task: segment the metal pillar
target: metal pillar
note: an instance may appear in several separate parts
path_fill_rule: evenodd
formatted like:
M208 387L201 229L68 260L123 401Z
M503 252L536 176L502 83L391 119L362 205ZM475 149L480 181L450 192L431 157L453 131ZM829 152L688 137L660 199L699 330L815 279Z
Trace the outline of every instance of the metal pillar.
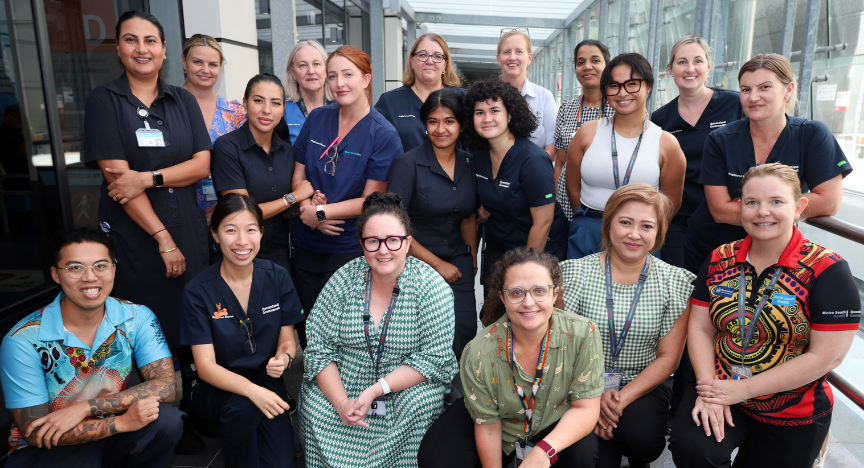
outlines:
M562 81L561 98L561 102L570 98L571 90L571 81L572 73L568 72L573 69L569 62L568 58L572 51L570 43L576 29L576 22L575 22L563 31L563 44L559 51L559 57L560 57Z
M660 55L660 50L662 42L662 37L664 18L663 0L653 0L652 6L653 14L652 13L654 34L649 39L653 42L650 46L651 54L649 58L656 77L660 72L663 67ZM657 108L656 104L658 92L656 90L652 90L649 106L651 111ZM659 89L659 83L655 82L655 87Z
M715 51L720 49L725 48L725 42L719 42L719 34L722 11L721 0L713 0L711 3L711 17L708 40L711 50ZM713 68L709 71L707 83L709 87L714 85L714 70Z
M702 9L706 6L704 4L706 0L696 0L696 7L694 13L694 30L693 34L698 37L702 37L704 15L703 17L702 13Z
M626 53L629 48L629 37L630 15L630 0L617 0L621 2L620 9L618 35L618 54Z
M781 54L787 58L791 58L793 34L794 34L794 25L796 9L796 0L785 0L784 16L784 20L782 34L782 39Z
M297 36L296 11L295 0L270 0L271 15L270 13L271 24L273 65L274 73L278 76L283 76L286 70L289 52L296 43Z
M609 0L600 0L599 25L598 40L608 45L608 20Z
M821 0L808 0L807 6L806 27L806 31L804 45L802 49L798 87L799 108L796 114L799 117L806 118L809 112L811 84L814 58L816 46L816 38L818 30L818 24L821 5Z
M583 26L583 36L582 40L586 40L590 38L589 36L590 32L590 10L586 10L584 13ZM574 45L575 48L575 42Z
M417 22L408 20L406 28L406 41L407 45L405 53L404 63L409 63L410 57L408 56L417 38Z
M385 89L384 41L384 13L382 0L370 0L369 5L370 29L369 28L370 40L370 56L372 67L372 103L377 102L379 96L384 93Z
M646 57L654 70L655 77L658 73L656 65L653 61L653 51L655 43L656 25L655 16L656 12L655 7L655 3L662 3L662 0L648 0L648 40Z
M725 20L726 16L726 9L722 0L717 0L719 17L715 25L717 31L716 34L716 47L712 47L713 57L714 63L726 63L726 24ZM716 85L716 80L708 83L710 85Z

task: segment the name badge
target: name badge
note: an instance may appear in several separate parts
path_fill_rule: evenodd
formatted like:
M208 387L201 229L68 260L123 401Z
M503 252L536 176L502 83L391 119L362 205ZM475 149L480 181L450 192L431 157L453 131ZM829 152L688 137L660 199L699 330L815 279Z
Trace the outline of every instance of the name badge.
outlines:
M209 177L202 180L202 191L206 201L216 201L217 199L213 183L212 178Z
M523 461L534 447L534 444L529 441L518 441L515 443L516 453L516 457L517 461L516 466L519 466L520 462Z
M730 287L724 286L718 286L714 288L713 294L717 296L729 298L733 297L734 289Z
M139 129L135 132L139 147L165 147L165 143L163 135L161 131L157 129Z
M367 416L378 417L382 417L386 415L386 403L383 397L378 397L372 402L368 411L367 412Z
M786 294L775 293L772 298L771 302L775 305L782 306L794 306L796 301L795 300L795 296Z
M614 370L611 372L605 372L604 375L605 386L605 390L613 389L617 391L620 390L621 383L623 378L623 373L619 370Z
M733 380L739 380L748 379L752 377L752 369L750 366L734 365L730 367L731 369Z

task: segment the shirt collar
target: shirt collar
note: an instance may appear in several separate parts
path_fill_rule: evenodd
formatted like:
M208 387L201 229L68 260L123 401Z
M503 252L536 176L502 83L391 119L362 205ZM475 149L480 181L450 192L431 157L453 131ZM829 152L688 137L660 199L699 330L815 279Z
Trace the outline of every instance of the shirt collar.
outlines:
M227 100L217 94L217 107L219 110L226 111L230 111L229 105Z
M74 335L65 329L61 309L61 299L66 295L61 292L50 305L43 310L38 336L39 340L44 342L61 340L65 343ZM119 301L110 297L105 301L106 313L105 318L99 326L93 344L97 347L103 343L118 325L134 318L131 312ZM81 342L77 338L75 342Z
M521 93L524 96L537 97L537 91L536 93L535 85L526 78L522 88Z
M108 83L107 88L108 89L127 98L128 101L133 105L137 106L142 103L133 95L125 70L118 78ZM171 86L167 86L160 76L157 80L158 93L154 101L155 102L164 97L165 94L170 95L176 99L175 93Z
M793 226L793 233L791 239L778 260L777 266L789 268L796 268L803 255L801 252L803 245L803 235L796 226ZM748 234L742 242L735 256L737 263L745 263L754 239Z
M258 145L253 135L252 134L249 120L247 119L241 127L238 135L240 147L243 150L247 150ZM275 130L271 138L271 145L270 154L282 148L283 144L282 145L283 140L276 135Z

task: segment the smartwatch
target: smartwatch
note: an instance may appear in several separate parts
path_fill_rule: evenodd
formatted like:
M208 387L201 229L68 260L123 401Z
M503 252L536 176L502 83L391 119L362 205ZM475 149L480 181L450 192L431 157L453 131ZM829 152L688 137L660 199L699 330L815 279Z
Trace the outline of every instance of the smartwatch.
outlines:
M164 183L163 176L160 172L156 171L152 171L153 177L153 181L154 187L158 188L163 186Z
M386 381L385 378L381 378L377 381L381 386L383 391L383 395L387 395L391 393L392 393L391 389L389 385Z
M553 465L558 459L557 451L548 443L544 439L535 444L535 448L539 448L541 450L546 454L550 461L550 465Z
M295 197L290 193L283 195L283 197L288 201L289 205L289 206L295 204L296 202L296 197Z
M317 214L317 220L320 222L326 221L326 215L323 208L323 205L317 205L316 216Z

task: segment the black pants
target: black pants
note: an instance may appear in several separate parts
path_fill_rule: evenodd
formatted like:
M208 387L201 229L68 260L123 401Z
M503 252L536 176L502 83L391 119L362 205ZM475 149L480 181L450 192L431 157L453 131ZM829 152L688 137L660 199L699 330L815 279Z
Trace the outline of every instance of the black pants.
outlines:
M459 356L470 340L474 338L477 332L477 312L474 285L474 270L472 257L468 255L461 255L454 257L441 259L455 265L463 276L454 283L448 283L452 290L454 295L455 328L453 348L455 354Z
M361 255L360 252L348 254L333 254L314 252L295 246L295 257L291 260L292 270L291 276L307 319L321 291L334 273L345 264ZM295 324L295 329L298 333L300 344L304 350L307 346L306 329L306 321Z
M230 464L246 468L295 467L295 453L292 423L288 411L272 419L268 419L249 398L218 389L202 381L198 381L192 390L189 405L194 414L213 424L218 424L225 465ZM274 392L286 401L287 395L283 380L279 378L275 379L263 374L258 375L241 373L253 382Z
M736 427L725 425L725 437L721 442L717 442L714 436L706 436L703 428L693 422L691 414L696 398L695 386L690 385L685 394L674 422L670 445L674 463L679 468L711 467L760 468L765 467L810 468L818 456L829 429L831 417L830 413L811 424L799 426L780 426L760 422L746 415L735 405L731 406L732 419ZM731 453L737 447L739 451L733 464L731 460Z
M418 454L419 468L476 468L481 466L474 434L474 422L464 404L464 398L460 398L451 405L428 430L421 443ZM559 451L556 466L572 468L593 468L597 460L597 438L593 432L571 446ZM531 442L536 443L543 439L557 426L557 422L530 438ZM508 456L502 453L502 467L506 467L515 458L515 451Z
M687 226L686 222L682 223L674 221L669 224L665 237L661 252L663 261L667 263L680 268L684 268L684 245L687 235Z
M621 466L622 455L628 457L631 466L645 465L659 458L666 446L665 432L667 420L669 399L672 391L672 380L667 379L650 392L633 402L624 409L617 428L613 429L613 439L609 441L598 438L598 447L599 457L596 467L601 468L617 468Z
M686 390L691 384L695 385L696 379L695 375L689 355L687 344L685 343L682 356L679 362L679 367L674 371L672 393L669 404L671 413L677 413L682 399Z
M100 467L166 467L171 460L174 448L181 438L183 429L182 418L186 415L170 404L162 403L159 407L159 417L138 431L117 434L97 441L78 445L60 446L49 449L27 446L11 454L6 464L6 468L41 467L55 466L60 467L79 467L83 468Z

